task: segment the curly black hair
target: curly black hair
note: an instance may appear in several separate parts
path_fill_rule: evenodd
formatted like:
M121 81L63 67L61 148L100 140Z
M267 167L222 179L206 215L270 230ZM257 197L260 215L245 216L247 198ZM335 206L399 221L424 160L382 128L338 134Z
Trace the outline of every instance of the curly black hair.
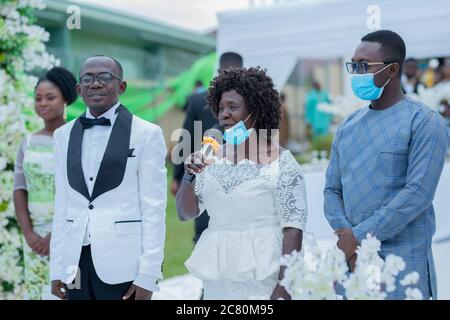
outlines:
M266 74L266 70L258 66L247 68L232 68L225 70L213 79L210 84L207 97L208 105L212 112L217 118L219 111L219 104L223 93L232 90L234 90L244 98L245 104L249 112L255 114L255 129L268 129L267 135L269 139L271 135L270 129L278 129L281 116L281 105L278 93L271 78Z

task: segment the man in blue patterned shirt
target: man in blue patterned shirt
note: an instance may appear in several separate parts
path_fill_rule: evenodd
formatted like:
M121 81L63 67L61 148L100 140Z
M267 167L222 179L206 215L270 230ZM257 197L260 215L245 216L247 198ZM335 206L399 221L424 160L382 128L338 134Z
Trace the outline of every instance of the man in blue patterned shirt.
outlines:
M407 268L397 277L396 290L387 294L389 299L405 299L405 288L398 284L405 274L414 271L419 273L420 279L417 286L422 292L424 299L436 298L436 279L431 247L435 226L435 217L432 202L444 164L449 137L444 120L437 112L403 95L401 84L402 67L406 53L405 44L399 35L391 31L380 30L364 36L355 51L351 62L346 64L347 70L351 75L352 89L355 95L370 102L369 106L356 111L343 122L337 132L332 147L330 163L327 170L324 194L324 208L325 216L339 238L337 245L345 254L351 269L355 267L357 246L370 233L381 241L380 257L384 258L391 253L403 257Z

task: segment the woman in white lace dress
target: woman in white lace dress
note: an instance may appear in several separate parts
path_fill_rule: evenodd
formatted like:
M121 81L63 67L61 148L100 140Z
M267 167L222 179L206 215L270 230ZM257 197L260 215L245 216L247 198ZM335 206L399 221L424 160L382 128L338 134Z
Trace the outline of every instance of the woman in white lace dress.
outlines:
M278 129L280 118L280 102L272 81L261 68L227 70L214 79L209 91L208 104L225 130L224 138L225 143L212 159L204 159L201 153L194 153L187 158L185 167L188 174L195 174L194 183L185 178L177 195L177 210L182 221L201 215L206 208L210 216L209 226L201 236L191 256L185 264L189 271L204 282L204 299L290 299L289 295L279 283L284 271L279 262L282 255L301 248L302 233L305 227L307 215L305 183L300 167L290 152L281 148L277 143L277 131L268 129Z

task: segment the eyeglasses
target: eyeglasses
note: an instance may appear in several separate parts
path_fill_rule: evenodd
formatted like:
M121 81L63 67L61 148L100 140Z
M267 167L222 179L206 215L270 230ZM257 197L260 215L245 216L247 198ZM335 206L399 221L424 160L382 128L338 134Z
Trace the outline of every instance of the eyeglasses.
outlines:
M370 66L375 65L385 65L393 63L394 62L346 62L346 68L348 73L353 74L363 74L367 73Z
M119 81L123 80L119 77L110 72L102 72L95 75L96 74L85 74L80 77L79 81L81 85L86 86L91 86L94 82L96 78L98 82L103 85L107 85L112 82L113 78L117 78Z

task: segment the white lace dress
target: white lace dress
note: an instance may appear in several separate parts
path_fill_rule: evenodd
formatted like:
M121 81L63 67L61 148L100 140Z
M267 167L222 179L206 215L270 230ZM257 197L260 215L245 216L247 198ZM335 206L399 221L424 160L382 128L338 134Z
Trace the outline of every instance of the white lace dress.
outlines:
M279 159L267 165L257 164L249 160L244 160L235 165L224 159L216 159L215 163L206 167L202 173L196 176L195 191L199 199L200 213L207 209L210 216L209 226L202 234L192 254L185 264L189 271L195 276L204 281L204 299L268 299L276 285L280 266L279 262L282 254L282 228L289 227L304 230L307 218L307 212L305 184L300 166L288 150L281 152Z

